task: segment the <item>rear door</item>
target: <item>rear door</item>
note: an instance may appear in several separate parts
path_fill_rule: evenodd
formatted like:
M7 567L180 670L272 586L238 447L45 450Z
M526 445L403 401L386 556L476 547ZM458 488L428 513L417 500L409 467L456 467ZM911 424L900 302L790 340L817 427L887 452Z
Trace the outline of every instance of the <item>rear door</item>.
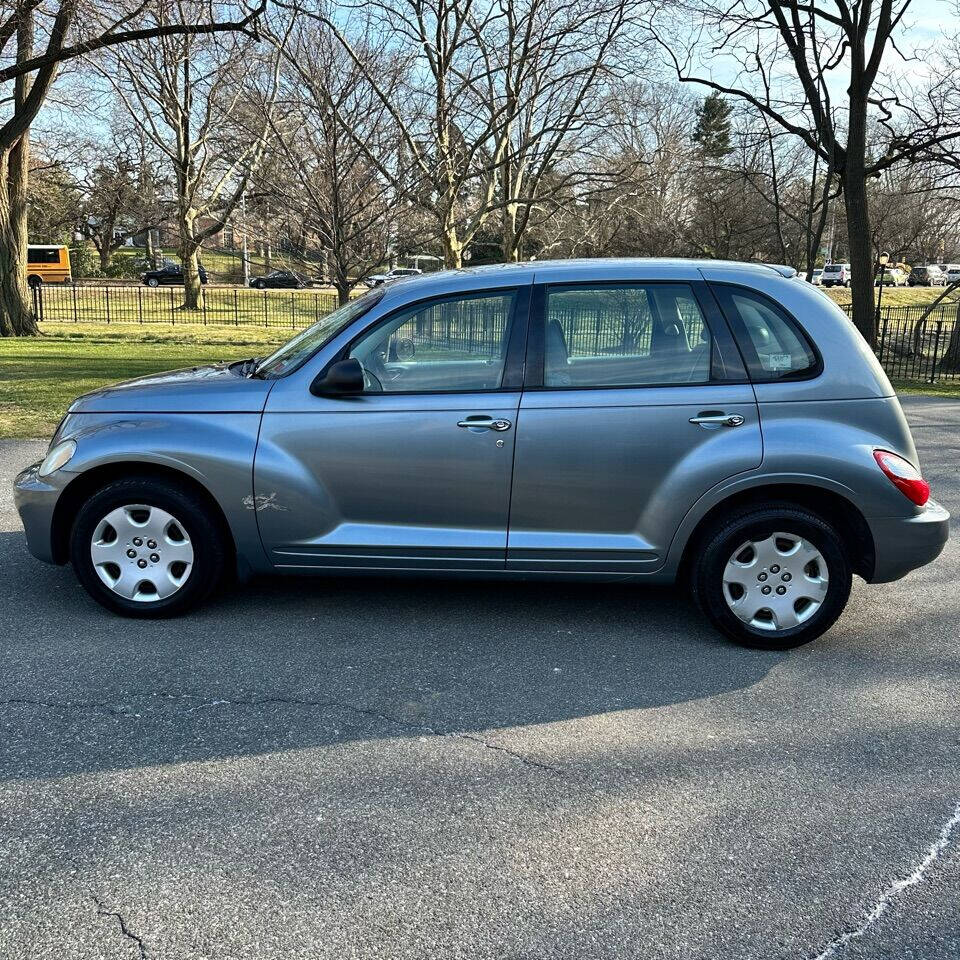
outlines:
M698 498L727 477L761 464L762 444L756 400L731 334L704 282L557 283L535 287L525 387L519 413L507 561L508 569L606 574L650 572L662 565L681 519Z

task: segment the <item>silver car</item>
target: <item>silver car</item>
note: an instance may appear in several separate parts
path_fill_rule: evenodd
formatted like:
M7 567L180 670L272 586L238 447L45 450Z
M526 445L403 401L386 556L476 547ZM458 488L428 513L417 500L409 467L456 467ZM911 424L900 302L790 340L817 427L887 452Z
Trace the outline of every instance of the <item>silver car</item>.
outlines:
M669 583L684 580L715 628L742 644L785 649L813 639L833 624L847 603L853 573L872 583L889 582L938 557L947 538L949 515L930 497L900 405L876 358L842 311L786 267L678 260L597 260L486 267L410 278L372 290L301 333L270 356L142 378L87 394L72 404L43 459L15 479L16 499L32 554L49 563L71 562L81 583L98 602L120 614L145 617L176 615L197 604L229 575L373 573Z

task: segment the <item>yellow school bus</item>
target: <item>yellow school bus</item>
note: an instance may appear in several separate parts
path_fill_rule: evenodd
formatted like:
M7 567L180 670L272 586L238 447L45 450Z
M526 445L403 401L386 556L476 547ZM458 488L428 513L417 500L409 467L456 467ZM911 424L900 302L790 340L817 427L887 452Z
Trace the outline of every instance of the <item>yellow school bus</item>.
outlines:
M44 283L67 283L72 279L69 251L67 247L62 245L28 245L28 283L32 286L38 286Z

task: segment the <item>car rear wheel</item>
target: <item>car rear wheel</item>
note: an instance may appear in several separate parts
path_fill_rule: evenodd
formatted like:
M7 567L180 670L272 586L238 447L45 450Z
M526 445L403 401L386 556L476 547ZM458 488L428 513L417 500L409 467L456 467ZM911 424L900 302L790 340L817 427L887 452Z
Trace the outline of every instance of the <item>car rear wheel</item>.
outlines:
M190 490L172 481L149 478L128 478L108 484L82 505L73 527L70 545L71 560L80 583L95 600L114 612L131 617L152 618L176 616L200 604L222 579L226 557L224 538L203 502Z
M701 540L691 577L694 596L704 613L723 634L742 645L757 648L787 650L811 641L829 629L844 610L850 592L852 576L850 562L840 535L832 525L813 512L799 506L773 503L744 508L718 521Z

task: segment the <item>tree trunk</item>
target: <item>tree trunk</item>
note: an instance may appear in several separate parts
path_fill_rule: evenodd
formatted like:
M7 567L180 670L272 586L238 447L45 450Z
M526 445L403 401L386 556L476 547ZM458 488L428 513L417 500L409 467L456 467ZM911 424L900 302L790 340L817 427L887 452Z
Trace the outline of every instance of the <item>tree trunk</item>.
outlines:
M514 203L507 203L504 209L503 219L502 256L503 262L518 262L520 257L519 245L519 239L517 235L517 223L518 205Z
M960 373L960 316L959 314L954 323L945 353L938 366L938 372L943 373Z
M871 242L870 225L864 177L860 175L852 178L844 184L844 196L851 272L852 320L871 347L876 347L876 326L873 269L873 254Z
M29 159L29 135L25 134L13 148L0 154L0 336L34 336L39 333L31 296L27 283L27 213L26 194Z
M448 224L444 226L443 233L444 261L446 269L458 269L462 267L463 261L463 246L457 234L456 227Z
M100 238L100 242L97 246L99 255L101 270L105 273L109 270L112 259L112 237L113 231L112 225L108 233L105 229Z
M146 232L145 245L145 252L148 263L151 268L156 268L158 265L157 246L158 248L157 237L157 231L153 228L148 228Z
M338 299L338 306L342 306L348 303L350 299L351 289L351 284L344 278L338 277L335 283Z
M866 158L866 100L851 92L846 160L842 175L851 274L852 320L872 349L876 347L876 326L874 292L874 266L866 179L864 169Z
M182 212L180 218L180 254L184 280L184 309L191 310L199 310L203 308L203 290L199 275L199 246L194 239L195 217L193 211L188 209Z

